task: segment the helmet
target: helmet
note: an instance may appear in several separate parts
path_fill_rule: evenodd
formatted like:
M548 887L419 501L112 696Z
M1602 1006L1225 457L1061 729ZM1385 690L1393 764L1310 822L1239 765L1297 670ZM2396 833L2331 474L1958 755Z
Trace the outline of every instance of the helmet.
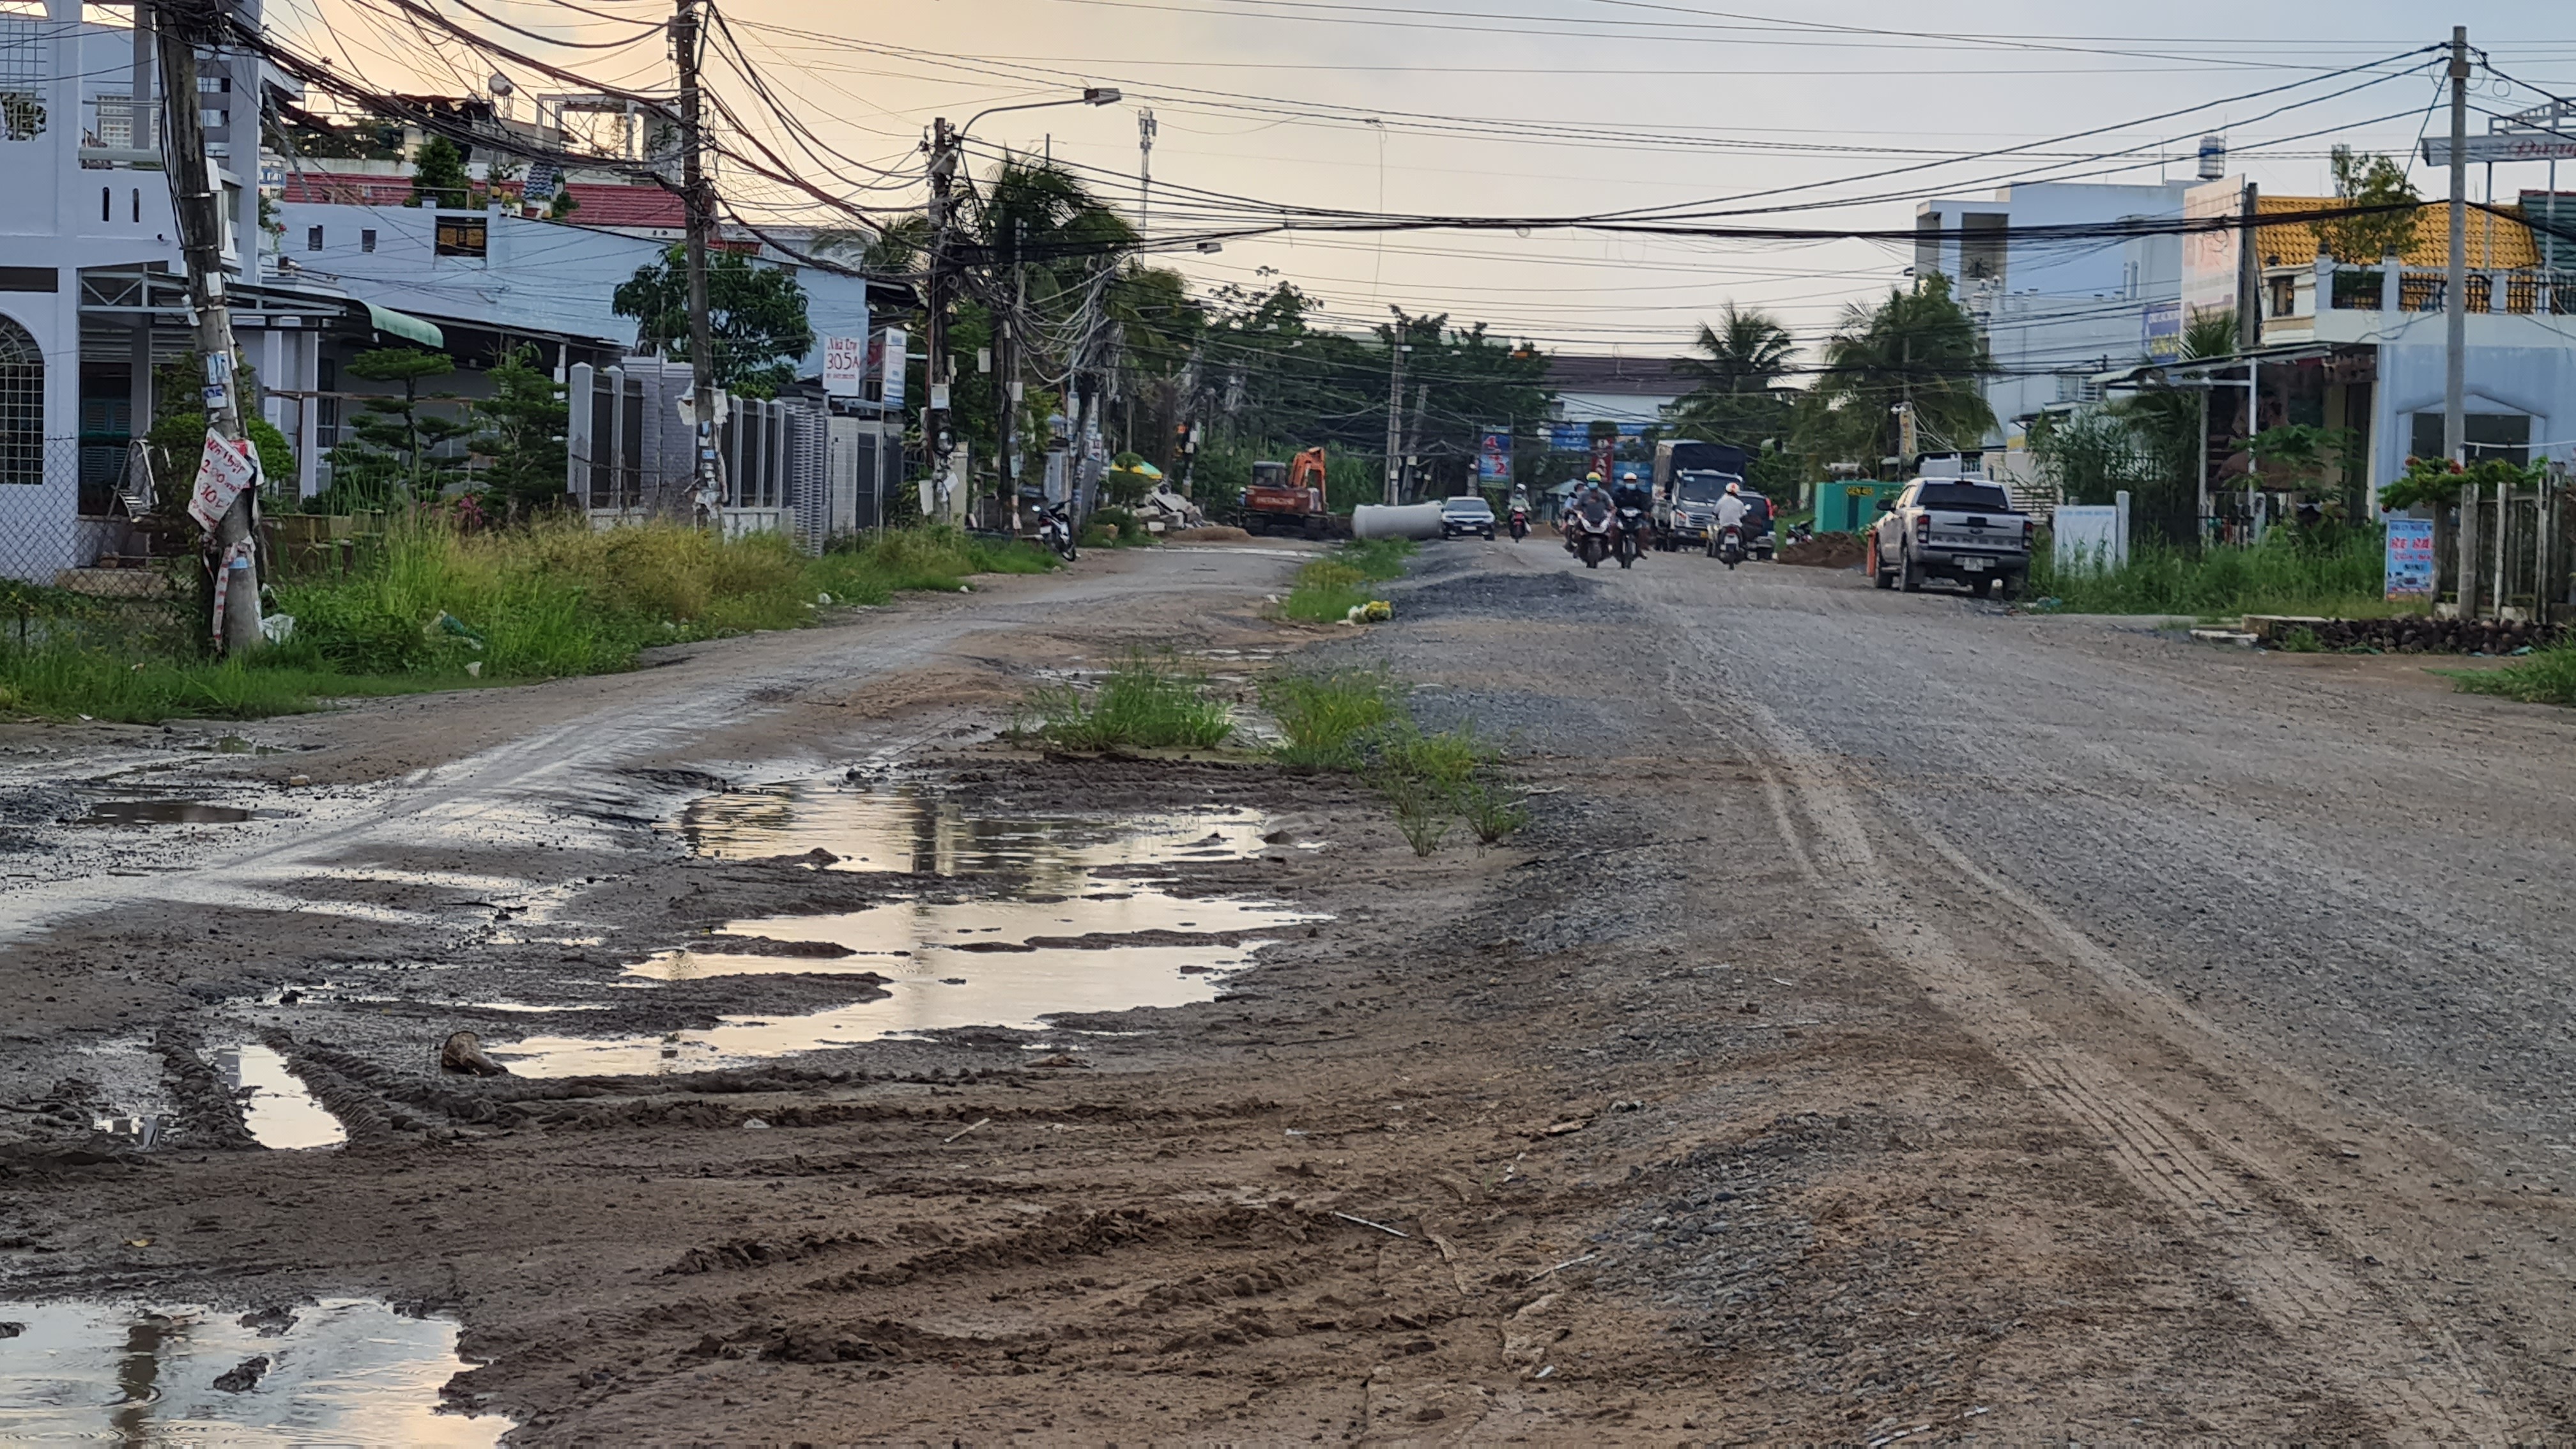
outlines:
M1638 479L1638 475L1633 469L1622 472L1621 479L1622 483L1635 483Z
M1597 483L1602 481L1602 475L1599 471L1595 470L1587 473L1585 480L1586 482Z
M1729 482L1726 486L1725 493L1730 496L1740 496L1741 490L1740 485L1735 482Z

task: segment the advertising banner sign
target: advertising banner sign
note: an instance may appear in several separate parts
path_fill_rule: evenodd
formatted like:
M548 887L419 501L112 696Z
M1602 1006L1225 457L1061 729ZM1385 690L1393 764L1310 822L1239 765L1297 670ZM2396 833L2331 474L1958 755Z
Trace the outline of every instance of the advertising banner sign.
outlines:
M1480 430L1477 463L1477 475L1480 483L1494 485L1508 485L1512 479L1511 461L1512 437L1508 430L1499 429Z
M2435 589L2434 523L2430 520L2391 516L2386 518L2385 571L2385 596L2389 599L2430 599Z

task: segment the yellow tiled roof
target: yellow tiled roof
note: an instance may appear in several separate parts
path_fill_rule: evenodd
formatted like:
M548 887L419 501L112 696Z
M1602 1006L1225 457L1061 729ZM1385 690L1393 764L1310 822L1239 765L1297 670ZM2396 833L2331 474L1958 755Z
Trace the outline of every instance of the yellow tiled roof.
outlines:
M2499 270L2536 267L2541 259L2532 231L2519 220L2472 208L2466 219L2467 266L2474 270ZM2322 248L2313 223L2289 222L2257 226L2258 253L2267 265L2309 265ZM2445 204L2429 204L2416 211L2414 236L2402 256L2404 265L2438 269L2448 263L2448 218ZM2257 216L2313 212L2339 206L2338 198L2259 195L2257 199Z

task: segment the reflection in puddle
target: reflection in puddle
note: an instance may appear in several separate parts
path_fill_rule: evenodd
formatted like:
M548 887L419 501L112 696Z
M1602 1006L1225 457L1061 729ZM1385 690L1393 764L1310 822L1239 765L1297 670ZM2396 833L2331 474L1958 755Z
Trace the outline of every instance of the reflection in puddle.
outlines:
M976 957L943 955L936 966L879 965L891 996L812 1014L778 1018L746 1016L722 1018L713 1029L683 1031L668 1037L595 1038L544 1035L485 1049L522 1076L621 1075L705 1070L797 1052L858 1044L892 1035L973 1026L1044 1029L1043 1015L1188 1005L1216 998L1221 975L1249 964L1261 941L1237 947L1138 946L1105 951L1055 950Z
M278 812L253 810L248 808L216 805L194 800L161 799L100 802L70 823L78 825L124 825L236 823L275 816Z
M254 1043L216 1051L216 1065L236 1091L242 1106L245 1125L255 1140L272 1149L299 1149L337 1145L347 1140L347 1132L339 1120L317 1102L299 1078L292 1074L281 1054L266 1046Z
M107 1439L130 1443L493 1445L513 1425L500 1415L466 1417L439 1413L439 1389L466 1365L456 1354L459 1325L448 1319L406 1317L373 1300L327 1299L317 1304L250 1314L197 1307L105 1302L0 1303L0 1320L23 1327L0 1341L0 1441Z
M963 903L896 901L850 913L738 920L723 935L790 944L791 949L729 949L721 938L700 949L666 953L629 967L629 976L661 984L747 974L875 975L891 994L873 1001L787 1018L725 1017L712 1029L621 1039L545 1036L485 1047L523 1076L690 1071L905 1034L974 1026L1043 1030L1046 1016L1185 1005L1215 999L1222 977L1247 965L1264 941L1246 938L1325 918L1252 899L1178 897L1147 882L1099 879L1092 872L1114 866L1248 858L1263 850L1264 818L1249 811L1117 818L976 818L961 805L900 791L874 792L810 784L713 796L689 806L681 826L700 853L735 859L795 855L818 847L838 857L837 868L950 876L1007 872L1021 896ZM1242 944L1180 941L1147 933L1236 937ZM831 955L794 954L792 944L834 947Z
M713 795L690 804L680 826L696 853L717 858L753 858L797 854L820 848L839 858L837 869L955 875L1008 871L1027 874L1037 889L1099 867L1252 857L1262 850L1263 817L1253 813L1149 815L1117 818L984 818L968 815L965 803L902 790L853 790L820 781Z

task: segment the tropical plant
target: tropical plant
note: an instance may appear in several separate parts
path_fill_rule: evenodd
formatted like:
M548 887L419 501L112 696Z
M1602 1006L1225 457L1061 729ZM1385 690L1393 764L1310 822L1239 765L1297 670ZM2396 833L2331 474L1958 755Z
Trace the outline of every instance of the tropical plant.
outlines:
M710 374L713 385L747 396L769 396L794 379L794 364L814 346L805 292L786 270L754 264L737 252L719 252L708 263L708 303L711 350ZM690 313L685 246L674 245L660 262L645 265L612 293L614 313L638 320L638 345L676 360L689 361Z
M1934 272L1918 279L1912 291L1893 291L1875 307L1847 304L1838 329L1826 344L1823 373L1812 391L1818 407L1809 413L1810 451L1830 451L1840 458L1869 463L1898 452L1897 406L1910 403L1920 439L1931 451L1976 449L1996 421L1983 392L1983 380L1996 370L1974 320L1953 298L1948 277Z
M2539 465L2522 466L2501 458L2487 458L2466 466L2444 459L2409 456L2404 474L2380 490L2380 503L2383 510L2396 511L2427 505L2439 507L2458 503L2461 486L2473 485L2490 496L2500 484L2518 488L2540 487L2546 480L2545 470Z

